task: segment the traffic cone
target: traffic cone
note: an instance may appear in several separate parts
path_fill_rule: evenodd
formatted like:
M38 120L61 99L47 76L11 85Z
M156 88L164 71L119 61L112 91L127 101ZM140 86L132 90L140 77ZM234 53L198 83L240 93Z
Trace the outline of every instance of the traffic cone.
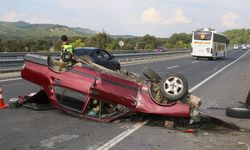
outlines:
M0 86L0 109L7 108L9 106L5 104L4 104L2 91L1 84Z

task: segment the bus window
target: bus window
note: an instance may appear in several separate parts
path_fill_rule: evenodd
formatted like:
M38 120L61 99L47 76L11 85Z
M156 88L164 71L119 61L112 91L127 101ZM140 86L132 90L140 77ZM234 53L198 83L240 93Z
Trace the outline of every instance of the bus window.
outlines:
M194 32L194 39L197 40L211 40L211 36L212 36L211 32Z

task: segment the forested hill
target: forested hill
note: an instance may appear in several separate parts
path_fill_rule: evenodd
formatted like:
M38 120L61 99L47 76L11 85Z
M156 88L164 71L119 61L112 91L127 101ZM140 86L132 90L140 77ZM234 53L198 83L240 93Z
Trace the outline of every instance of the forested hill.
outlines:
M89 29L77 27L78 28L74 28L61 25L49 24L32 24L25 22L21 21L17 22L6 22L0 21L0 35L3 36L13 38L27 38L38 39L50 37L57 37L63 35L61 34L66 34L71 37L82 36L86 36L95 34L98 32Z

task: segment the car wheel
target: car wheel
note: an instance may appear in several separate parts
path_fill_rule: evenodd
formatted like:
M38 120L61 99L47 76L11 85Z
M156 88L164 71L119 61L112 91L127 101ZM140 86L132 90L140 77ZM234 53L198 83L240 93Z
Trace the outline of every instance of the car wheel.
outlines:
M250 109L241 107L237 108L238 107L230 107L226 109L226 115L231 117L240 118L250 118Z
M188 85L187 81L184 76L180 75L182 74L174 73L170 73L172 74L167 74L163 77L161 82L160 85L160 89L162 94L168 99L172 101L182 100L187 97L188 93Z
M145 67L143 71L144 76L150 80L155 80L153 81L160 82L161 81L161 77L151 69L149 67Z

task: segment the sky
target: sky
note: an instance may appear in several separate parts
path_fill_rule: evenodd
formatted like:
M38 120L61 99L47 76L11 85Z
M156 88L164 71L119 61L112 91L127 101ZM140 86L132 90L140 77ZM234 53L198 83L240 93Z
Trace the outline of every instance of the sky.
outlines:
M47 23L65 25L71 27L77 27L88 28L97 31L104 31L109 34L116 35L129 35L142 36L149 34L158 37L168 37L175 33L191 33L197 29L208 27L213 28L221 32L229 29L250 28L250 0L0 0L0 21L8 21L10 22L23 21L31 23Z

